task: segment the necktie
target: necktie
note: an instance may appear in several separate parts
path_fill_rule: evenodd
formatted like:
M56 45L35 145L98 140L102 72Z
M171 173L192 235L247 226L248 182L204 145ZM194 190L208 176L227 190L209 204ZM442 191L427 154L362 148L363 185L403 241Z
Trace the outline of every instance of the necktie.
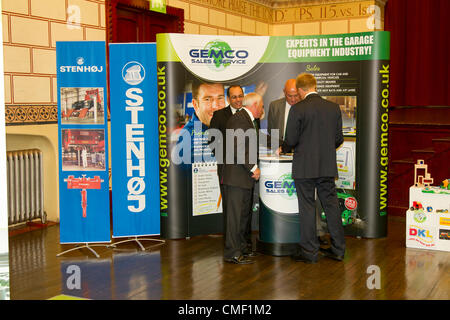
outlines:
M259 130L259 124L257 119L255 119L253 120L253 124L255 128L255 129Z
M259 124L257 119L255 119L254 121L253 119L253 124L255 128L257 133L259 132Z

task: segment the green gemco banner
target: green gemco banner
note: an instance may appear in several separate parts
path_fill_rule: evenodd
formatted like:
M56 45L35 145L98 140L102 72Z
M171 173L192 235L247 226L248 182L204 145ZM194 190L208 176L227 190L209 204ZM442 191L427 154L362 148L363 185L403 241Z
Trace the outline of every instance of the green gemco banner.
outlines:
M283 88L286 81L304 72L312 73L317 79L317 91L323 97L339 104L341 108L345 141L343 147L337 151L339 178L336 182L343 204L348 196L358 200L348 210L354 216L344 224L346 234L372 238L386 237L387 233L387 194L389 69L390 35L387 31L361 33L307 36L286 36L280 37L258 36L213 36L178 34L158 34L157 39L160 175L161 233L163 238L171 239L223 232L222 207L216 160L208 148L208 127L214 110L228 105L227 101L210 101L203 107L195 100L195 83L199 81L220 84L224 95L230 85L241 85L245 94L255 91L263 95L266 116L270 102L284 97ZM267 128L267 117L261 121L261 129ZM191 148L179 147L189 141ZM254 212L258 214L258 204L254 203Z

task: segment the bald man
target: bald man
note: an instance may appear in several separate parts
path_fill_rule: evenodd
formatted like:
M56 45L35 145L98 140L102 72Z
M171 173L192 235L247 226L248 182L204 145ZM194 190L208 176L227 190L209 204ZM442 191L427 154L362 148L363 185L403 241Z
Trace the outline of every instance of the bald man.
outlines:
M284 140L285 135L285 131L287 120L288 115L291 107L295 104L300 101L300 97L298 91L296 87L296 79L288 79L285 84L283 91L285 97L271 102L269 107L268 120L268 131L271 135L271 129L279 129L279 139Z

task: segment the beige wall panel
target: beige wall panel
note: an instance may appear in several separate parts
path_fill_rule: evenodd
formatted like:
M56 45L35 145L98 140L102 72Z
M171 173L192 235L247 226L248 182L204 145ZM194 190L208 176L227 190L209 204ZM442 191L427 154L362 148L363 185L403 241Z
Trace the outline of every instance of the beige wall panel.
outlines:
M54 104L55 102L56 104L58 99L57 90L57 79L58 78L54 77L52 79L52 91L53 95L52 96Z
M8 42L10 41L9 36L9 29L8 16L3 14L2 17L2 28L3 42Z
M48 77L19 76L13 76L14 98L14 103L51 103L50 90L51 92L50 83L50 78Z
M218 35L234 35L234 32L227 30L222 29L218 29Z
M56 51L54 50L37 49L33 49L33 72L36 73L52 74L56 74Z
M184 33L187 34L199 34L199 25L197 24L186 22L184 24Z
M262 35L266 36L269 35L269 25L266 23L264 23L256 21L256 30L255 30L257 35Z
M222 12L216 10L210 9L209 12L209 23L212 25L220 27L226 27L226 14Z
M98 29L90 28L86 28L86 39L84 40L91 41L106 41L106 30L104 29Z
M246 18L242 18L242 31L247 33L254 34L256 33L256 22L253 20L248 19Z
M31 71L30 56L30 49L21 47L11 46L3 46L4 64L4 72L19 72L28 73Z
M11 96L11 83L10 85L11 76L9 75L5 75L4 78L4 93L5 103L12 103Z
M350 28L349 32L351 33L360 32L367 32L374 31L374 29L369 29L368 26L367 21L368 19L366 18L362 18L364 19L354 19L350 20Z
M106 27L105 12L105 5L101 4L100 7L100 26L102 27Z
M197 22L208 24L209 22L208 8L190 4L190 20Z
M28 0L2 0L2 10L5 11L11 12L24 14L28 14Z
M271 35L276 36L288 36L293 34L293 25L291 24L283 24L279 25L273 25L272 27L272 31Z
M338 20L336 21L323 21L322 24L322 34L333 34L348 33L348 20Z
M16 43L33 45L42 46L49 46L48 31L48 22L40 20L19 17L11 16L11 42Z
M227 28L230 29L237 31L241 31L241 27L242 23L241 21L241 17L239 16L228 14L227 13L226 18Z
M31 15L34 16L49 18L59 20L66 20L66 10L65 1L57 0L31 0Z
M76 29L69 29L67 25L62 23L51 23L51 33L52 47L56 47L56 41L78 41L83 40L83 30L82 28Z
M303 23L295 24L294 27L294 35L319 35L320 33L320 22L315 22L311 23Z
M209 27L205 26L200 26L200 34L203 35L217 35L217 30L218 29Z
M79 7L80 8L81 16L80 18L81 24L86 24L98 26L99 25L98 6L99 4L92 2L91 2L84 0L68 0L68 4L69 6L74 5Z

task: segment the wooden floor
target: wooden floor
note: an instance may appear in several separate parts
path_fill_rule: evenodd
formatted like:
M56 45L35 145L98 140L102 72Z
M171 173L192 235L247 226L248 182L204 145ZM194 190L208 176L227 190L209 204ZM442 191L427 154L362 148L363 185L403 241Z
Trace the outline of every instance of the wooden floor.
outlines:
M242 266L224 263L222 259L222 237L217 235L195 237L188 240L168 240L165 244L142 251L133 243L121 245L115 250L102 247L95 247L101 258L96 258L86 249L78 250L56 258L57 254L73 246L59 244L59 229L58 225L17 235L10 237L10 275L11 299L46 299L62 294L94 299L195 299L204 300L267 299L271 300L330 299L450 299L450 253L405 248L405 220L398 217L389 218L388 237L381 239L359 239L347 236L347 251L343 263L323 258L317 264L311 265L293 261L288 257L257 256L255 264ZM381 272L381 289L371 289L367 288L368 266L377 265ZM74 271L79 269L81 282L77 284ZM152 243L143 242L147 248Z

